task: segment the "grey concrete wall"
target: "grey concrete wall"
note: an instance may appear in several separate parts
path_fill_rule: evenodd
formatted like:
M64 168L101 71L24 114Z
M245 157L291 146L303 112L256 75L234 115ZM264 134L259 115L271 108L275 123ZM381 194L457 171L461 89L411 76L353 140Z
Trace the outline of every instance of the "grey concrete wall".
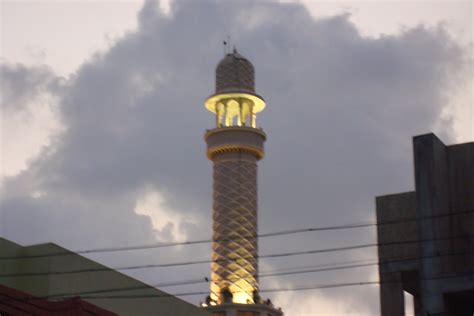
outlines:
M376 210L378 226L377 229L378 243L382 245L378 247L379 260L383 262L404 259L417 259L419 255L418 232L417 221L413 220L416 216L415 192L406 192L397 194L382 196L376 198ZM383 266L390 270L391 266L395 271L407 270L417 268L411 260L396 262Z
M403 276L403 272L415 271L419 269L419 260L420 252L418 238L417 222L412 220L416 215L416 204L414 191L378 197L376 199L377 227L379 264L380 290L380 302L382 315L387 316L399 316L404 315L404 290L410 291L413 295L417 295L413 289L404 284Z
M446 146L433 134L417 136L413 139L415 171L416 199L417 215L424 218L418 221L419 236L422 241L421 246L421 256L425 257L421 262L420 277L421 291L420 295L424 311L431 313L441 313L445 310L439 278L443 273L445 262L449 261L448 257L436 256L440 254L445 255L449 250L449 245L451 241L447 238L453 234L446 218L435 216L449 213L450 209L448 167L448 156Z
M456 235L473 235L474 219L473 214L468 212L474 212L474 143L455 145L448 147L449 161L449 178L451 202L451 211L453 214L452 220L450 221L451 229ZM474 236L468 236L465 238L454 239L451 246L454 253L466 253L463 255L459 255L452 258L451 272L467 272L472 267L474 267Z
M379 249L381 289L381 299L382 315L403 315L401 308L403 301L399 296L400 291L405 290L415 295L416 307L416 315L472 315L474 311L474 241L472 228L474 224L474 143L445 146L433 133L414 137L413 142L416 192L377 197L377 213ZM409 214L418 218L415 223L384 225L385 221L401 219ZM408 246L383 244L411 239L415 234L420 243ZM462 309L464 314L458 314L457 311L449 310L447 302L451 300L450 306L459 301L468 302ZM419 258L416 263L412 261L392 262L397 259L404 259L417 253Z

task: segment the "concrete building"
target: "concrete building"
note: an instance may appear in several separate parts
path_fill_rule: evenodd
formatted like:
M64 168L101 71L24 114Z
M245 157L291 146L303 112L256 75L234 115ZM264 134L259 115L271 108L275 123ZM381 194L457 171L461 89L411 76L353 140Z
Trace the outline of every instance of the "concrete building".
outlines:
M264 157L264 144L266 136L262 129L257 127L256 115L265 108L265 100L255 92L254 66L234 49L233 53L228 53L219 63L216 70L216 92L205 101L205 107L215 115L215 127L204 134L207 145L207 156L213 163L213 234L210 295L207 299L205 305L215 316L279 316L283 313L271 305L268 300L266 305L259 296L258 269L257 208L257 162Z
M381 316L396 316L405 315L404 290L414 296L415 316L441 315L446 316L474 316L474 143L469 143L446 146L433 133L413 138L415 178L415 191L378 197L376 199L378 230Z
M153 287L70 251L52 243L29 246L22 246L0 237L0 284L4 286L42 298L46 298L50 300L62 300L62 298L80 297L84 301L115 314L121 315L174 316L209 316L209 312ZM74 273L60 273L65 271L77 271Z

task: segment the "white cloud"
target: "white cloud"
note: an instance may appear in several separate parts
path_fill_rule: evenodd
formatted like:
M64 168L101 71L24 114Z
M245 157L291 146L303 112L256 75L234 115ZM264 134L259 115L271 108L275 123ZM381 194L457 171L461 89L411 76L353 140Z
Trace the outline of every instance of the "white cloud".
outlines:
M169 207L163 194L155 189L147 188L138 198L135 207L135 213L149 217L151 220L153 227L156 232L157 239L164 241L183 241L187 239L187 233L182 227L185 222L188 224L196 225L198 224L197 220L193 216L188 214L186 217L180 212Z
M449 100L449 106L444 109L443 116L446 120L450 120L454 131L455 141L457 143L469 142L474 141L474 74L469 77L457 87L453 88ZM472 64L474 60L471 60L471 69L474 69Z
M67 76L76 71L84 61L96 52L106 50L126 33L136 28L136 14L142 5L142 1L81 1L60 1L2 1L2 41L1 58L11 62L18 62L29 65L35 65L39 62L50 66L60 75Z
M3 64L1 75L2 82L1 115L1 132L0 143L1 147L0 160L1 167L0 178L14 176L28 168L28 164L36 158L44 149L50 145L54 137L58 136L63 129L57 111L60 100L59 90L62 84L61 80L53 75L48 69L39 67L30 69L23 67Z

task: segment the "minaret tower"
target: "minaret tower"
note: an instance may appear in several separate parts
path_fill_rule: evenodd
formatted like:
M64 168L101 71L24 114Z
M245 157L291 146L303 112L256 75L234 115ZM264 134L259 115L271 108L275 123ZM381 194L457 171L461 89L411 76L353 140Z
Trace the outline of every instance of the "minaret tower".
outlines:
M255 92L254 66L234 49L232 53L227 53L216 67L216 91L205 102L205 107L215 115L215 128L206 131L205 138L207 145L207 156L213 163L213 234L210 295L203 305L215 315L235 316L248 315L280 316L283 312L274 308L270 301L262 301L259 295L258 272L257 205L257 162L264 157L264 144L266 136L262 129L257 127L256 115L265 108L265 100Z

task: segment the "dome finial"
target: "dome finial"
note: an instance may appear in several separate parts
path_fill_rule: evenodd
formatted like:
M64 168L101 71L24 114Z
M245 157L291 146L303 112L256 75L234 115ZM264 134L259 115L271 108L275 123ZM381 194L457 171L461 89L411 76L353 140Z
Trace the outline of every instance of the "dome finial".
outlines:
M228 54L230 53L230 49L231 39L230 35L227 35L226 38L226 40L223 40L224 56L224 57ZM229 45L229 50L228 52L227 45ZM235 47L234 48L235 50Z
M226 56L227 52L227 46L228 42L225 40L223 40L224 57Z

